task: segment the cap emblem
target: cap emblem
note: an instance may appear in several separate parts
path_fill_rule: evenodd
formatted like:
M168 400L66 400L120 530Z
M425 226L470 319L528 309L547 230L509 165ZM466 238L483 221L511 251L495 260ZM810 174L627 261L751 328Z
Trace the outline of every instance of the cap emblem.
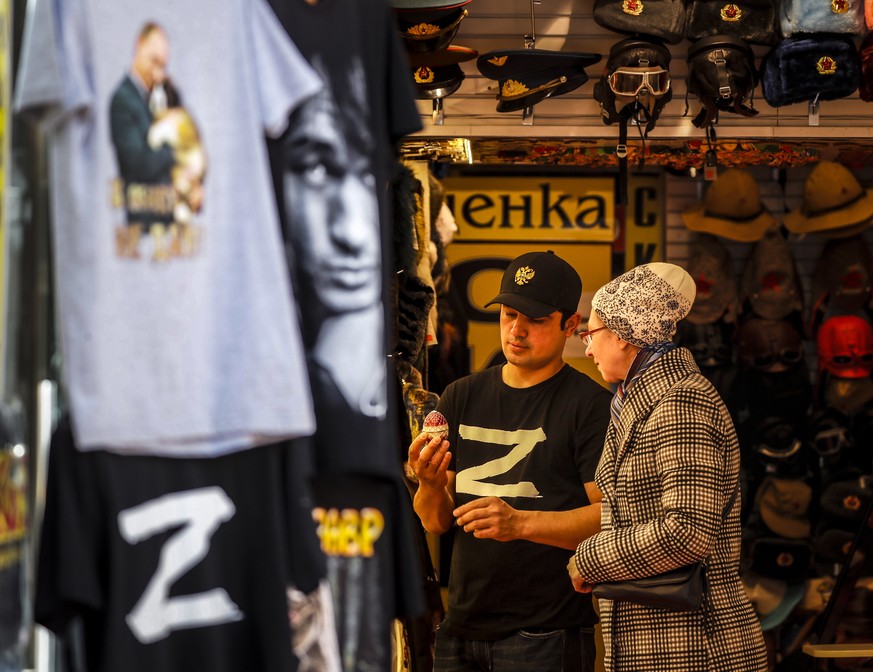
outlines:
M728 3L720 11L721 20L729 22L738 22L742 17L743 13L740 7L732 3ZM835 2L840 0L834 0Z
M515 80L509 79L504 82L501 93L505 98L522 94L529 90L527 86Z
M847 510L852 511L856 511L860 510L861 506L861 502L860 498L854 495L847 495L843 500L843 507Z
M782 552L777 556L776 561L776 565L780 567L791 567L794 563L794 557L791 553L787 552Z
M501 56L495 56L486 60L490 63L498 67L502 67L506 62L508 58L508 55Z
M703 273L702 273L694 279L697 290L698 296L708 296L712 294L713 289L716 284L714 280L708 277Z
M837 68L837 64L835 60L828 56L823 56L817 61L816 66L818 73L824 75L831 75L836 73Z
M441 27L431 24L425 23L421 23L416 25L412 26L407 29L407 34L415 36L424 36L433 35L441 31Z
M622 10L623 12L631 15L638 16L642 14L644 7L642 0L623 0L622 5Z
M515 277L515 283L520 286L524 285L531 281L535 276L535 271L528 266L524 266L519 268L516 272Z
M414 79L416 83L425 84L433 82L435 78L435 74L433 70L425 65L416 69L414 73Z
M847 13L850 7L850 4L848 0L832 0L831 3L832 12L838 14L843 14Z

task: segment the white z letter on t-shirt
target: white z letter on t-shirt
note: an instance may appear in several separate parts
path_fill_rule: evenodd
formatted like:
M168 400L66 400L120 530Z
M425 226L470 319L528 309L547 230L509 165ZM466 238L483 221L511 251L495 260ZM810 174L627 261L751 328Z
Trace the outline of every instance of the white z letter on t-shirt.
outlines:
M209 487L200 489L170 494L120 512L117 518L121 536L132 545L168 529L183 526L169 538L161 550L158 568L140 599L125 620L136 638L144 644L162 639L175 629L200 627L241 620L242 613L223 588L217 588L197 594L168 597L171 584L205 557L209 551L211 537L219 526L235 515L235 505L220 487Z
M517 497L541 497L540 493L532 482L526 481L504 484L485 483L483 479L506 473L530 454L537 444L545 440L546 436L542 429L509 431L464 425L459 425L459 431L461 438L482 443L514 447L505 455L477 466L458 471L456 478L456 492L480 496Z

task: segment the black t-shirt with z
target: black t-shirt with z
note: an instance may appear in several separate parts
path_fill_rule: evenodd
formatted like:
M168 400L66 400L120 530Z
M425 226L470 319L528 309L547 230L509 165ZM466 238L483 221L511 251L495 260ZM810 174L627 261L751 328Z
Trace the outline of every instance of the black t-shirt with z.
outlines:
M499 365L449 384L437 406L449 422L453 469L456 473L456 504L461 505L483 496L498 496L518 510L565 511L590 504L583 483L592 481L601 454L609 418L610 392L567 364L558 374L532 388L513 388L503 383ZM450 577L448 613L444 627L452 634L475 639L498 639L521 629L559 629L592 625L597 621L590 596L574 592L565 568L572 551L526 541L502 542L477 538L460 530L455 535Z
M35 621L62 635L75 617L82 618L85 662L88 672L239 672L246 670L281 672L296 668L292 652L286 590L290 583L309 594L325 571L311 512L299 515L306 493L294 486L302 471L290 443L277 444L208 459L121 455L102 451L79 452L74 443L68 420L62 419L53 435L50 450L45 513L40 542L35 613Z

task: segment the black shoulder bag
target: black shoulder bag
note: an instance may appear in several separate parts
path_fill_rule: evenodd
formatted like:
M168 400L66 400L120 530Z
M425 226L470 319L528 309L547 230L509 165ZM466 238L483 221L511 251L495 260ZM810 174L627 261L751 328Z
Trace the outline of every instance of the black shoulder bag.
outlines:
M595 597L617 601L626 601L650 607L678 611L694 611L700 609L703 603L705 588L705 577L706 561L700 561L657 575L635 579L596 584L592 592ZM722 515L722 525L725 521L739 491L739 481Z

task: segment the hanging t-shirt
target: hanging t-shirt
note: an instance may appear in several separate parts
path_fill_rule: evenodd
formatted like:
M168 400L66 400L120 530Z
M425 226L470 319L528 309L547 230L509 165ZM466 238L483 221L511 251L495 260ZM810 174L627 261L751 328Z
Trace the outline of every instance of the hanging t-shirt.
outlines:
M314 432L314 415L263 136L281 134L291 111L323 86L262 0L215 3L205 1L45 0L28 19L16 94L17 109L39 111L51 134L52 229L63 375L79 448L189 456L213 455Z
M297 454L286 442L208 459L124 455L76 449L67 419L63 417L53 435L49 458L45 514L41 530L34 620L57 633L64 634L73 619L81 619L84 668L92 672L189 672L195 670L281 672L295 669L287 590L292 585L309 594L316 589L326 569L311 515L299 516L305 492L299 489Z
M325 89L294 110L287 133L271 146L271 158L289 254L290 268L298 294L306 352L309 360L317 422L316 442L319 471L399 475L400 453L388 403L388 361L386 357L386 274L390 273L391 227L388 223L386 203L389 182L397 168L397 144L401 137L421 128L408 66L391 11L384 0L319 0L315 2L269 0L277 16L305 58L325 82Z
M392 652L387 638L390 618L424 612L423 581L417 564L406 561L416 553L411 502L400 479L402 459L398 438L397 399L388 393L398 382L390 379L386 347L386 300L392 245L385 203L392 171L397 170L396 144L401 137L421 128L409 70L389 7L384 0L328 0L284 2L271 0L271 4L294 43L325 82L325 89L293 111L287 132L270 146L292 275L297 290L317 421L313 439L319 477L314 480L315 516L334 543L325 543L337 617L339 644L345 672L390 669Z

